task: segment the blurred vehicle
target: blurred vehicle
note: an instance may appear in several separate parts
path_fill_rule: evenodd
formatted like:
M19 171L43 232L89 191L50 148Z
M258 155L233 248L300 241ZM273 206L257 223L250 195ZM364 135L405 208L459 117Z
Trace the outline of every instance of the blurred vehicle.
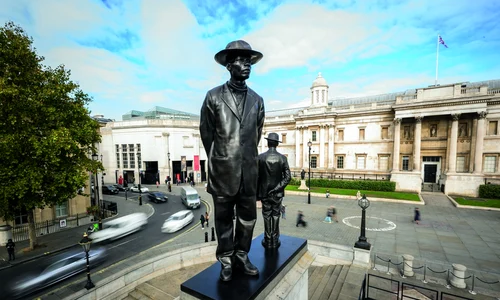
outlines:
M118 194L119 192L119 190L115 187L112 185L105 185L103 186L102 187L102 193L105 194Z
M199 208L201 204L201 201L199 196L197 190L192 187L182 187L181 192L181 199L183 204L188 208Z
M140 192L139 189L140 188L136 185L132 185L134 186L130 187L130 191L133 192ZM141 190L143 193L148 192L149 192L149 189L146 187L141 186Z
M82 272L86 271L86 255L80 247L71 250L54 256L41 263L37 264L38 268L27 273L19 274L19 280L16 279L15 282L11 288L9 297L4 299L20 298L36 291L47 287L72 276ZM105 261L107 255L104 247L92 248L89 252L89 262L91 269Z
M119 184L114 184L113 186L120 191L124 191L129 189L123 185Z
M168 200L168 195L163 192L155 191L153 192L149 192L148 195L148 199L151 201L156 203L161 202L167 202Z
M182 210L170 216L164 223L161 229L162 233L172 233L178 231L186 226L192 222L194 218L194 216L192 212L188 210Z
M93 241L93 243L97 243L109 240L114 240L125 236L140 230L144 228L147 224L147 215L144 213L134 213L113 220L108 222L103 225L103 229L93 233L89 236Z

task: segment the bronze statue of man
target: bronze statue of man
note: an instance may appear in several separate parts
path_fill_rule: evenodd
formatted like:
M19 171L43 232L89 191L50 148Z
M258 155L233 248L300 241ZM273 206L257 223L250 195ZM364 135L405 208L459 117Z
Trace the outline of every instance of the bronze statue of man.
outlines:
M216 256L221 265L220 279L225 282L232 279L233 267L240 268L246 275L258 275L259 271L248 259L255 224L257 216L256 203L258 167L257 161L258 151L258 145L261 137L265 114L263 99L246 85L245 81L249 78L252 65L258 62L263 56L260 52L253 50L247 42L240 40L229 43L226 48L215 55L215 60L230 72L230 80L223 84L208 91L201 109L200 124L200 134L208 159L208 179L207 192L212 195L215 209L215 216L214 220L218 242ZM233 220L234 208L236 208L236 224L234 229Z
M287 159L284 155L280 154L276 149L280 142L279 137L277 133L269 133L267 138L268 150L258 156L259 168L258 187L257 198L262 200L262 211L264 222L264 226L265 230L262 245L267 249L273 249L278 248L281 244L279 238L280 234L279 227L279 223L281 212L281 206L285 188L291 180L291 175Z

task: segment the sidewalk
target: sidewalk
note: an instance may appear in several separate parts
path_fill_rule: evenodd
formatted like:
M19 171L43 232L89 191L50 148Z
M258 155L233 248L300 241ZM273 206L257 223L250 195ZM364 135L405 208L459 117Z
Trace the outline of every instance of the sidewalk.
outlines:
M37 242L43 247L41 247L29 252L23 252L24 249L29 247L29 240L16 242L16 260L9 262L6 249L0 249L0 270L6 268L47 255L62 251L77 245L89 225L89 223L78 227L69 228L50 234L37 237ZM125 201L125 199L122 201L111 200L117 203L118 213L114 218L137 212L151 213L152 209L149 205L138 206L137 201L131 200Z

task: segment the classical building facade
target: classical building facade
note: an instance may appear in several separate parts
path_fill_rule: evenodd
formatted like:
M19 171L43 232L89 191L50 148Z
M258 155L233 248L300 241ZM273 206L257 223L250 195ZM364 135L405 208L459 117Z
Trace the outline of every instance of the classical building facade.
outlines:
M354 98L329 100L329 86L320 73L311 86L311 101L309 107L266 112L266 117L263 137L272 132L279 133L283 141L279 148L289 159L290 168L297 173L302 169L308 171L309 163L314 177L362 179L388 179L395 182L398 191L420 192L424 187L433 190L441 190L447 194L477 196L479 184L500 182L499 162L500 146L499 124L500 118L500 80L432 86L388 94ZM261 151L265 151L265 139L261 144ZM308 141L313 144L309 150Z

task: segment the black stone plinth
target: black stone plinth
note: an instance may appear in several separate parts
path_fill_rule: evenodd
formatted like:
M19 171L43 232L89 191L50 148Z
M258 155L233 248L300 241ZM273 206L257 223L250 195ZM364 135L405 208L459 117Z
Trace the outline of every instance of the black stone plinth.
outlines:
M255 299L271 282L307 245L307 240L299 238L281 235L280 237L281 245L277 250L265 250L261 243L264 236L262 233L252 241L252 246L249 255L249 259L259 270L259 276L251 276L243 274L239 269L234 269L232 281L226 282L222 282L219 278L221 267L219 262L218 262L181 284L181 291L194 297L199 299L232 300L236 299L240 300Z

